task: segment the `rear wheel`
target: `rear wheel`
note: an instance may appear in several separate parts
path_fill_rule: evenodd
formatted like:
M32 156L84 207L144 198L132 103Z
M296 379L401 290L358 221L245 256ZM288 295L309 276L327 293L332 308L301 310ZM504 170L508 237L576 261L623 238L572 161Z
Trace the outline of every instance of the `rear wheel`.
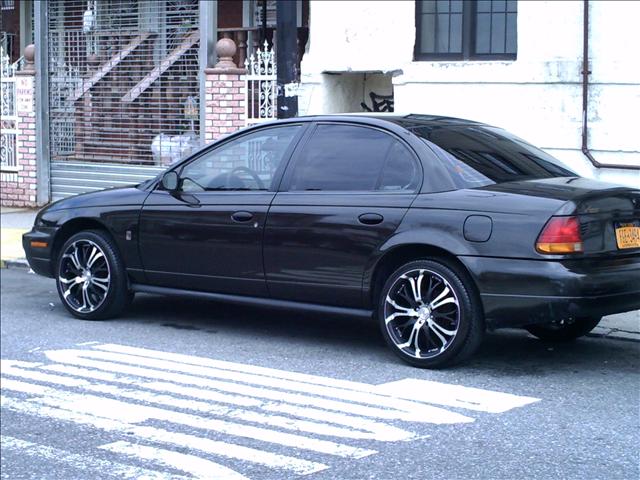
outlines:
M381 291L377 314L382 333L387 343L400 358L415 366L425 368L434 368L446 366L462 361L472 355L480 345L484 334L484 327L480 306L470 281L456 271L455 267L439 259L431 259L410 262L402 266L389 277Z
M549 324L531 325L524 328L532 334L541 340L559 342L565 342L574 340L591 332L601 321L601 317L579 317L579 318L548 323Z
M88 320L99 320L117 316L133 299L129 291L125 268L115 245L109 236L98 230L88 230L76 234L67 240L61 249L57 264L56 275L57 289L61 300L66 309L76 317Z

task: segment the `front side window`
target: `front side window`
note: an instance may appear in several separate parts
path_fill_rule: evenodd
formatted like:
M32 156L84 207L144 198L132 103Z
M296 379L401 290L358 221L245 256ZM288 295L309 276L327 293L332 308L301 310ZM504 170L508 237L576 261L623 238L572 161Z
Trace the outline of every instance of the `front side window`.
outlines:
M271 190L275 174L283 159L291 142L299 130L300 125L292 125L259 130L231 141L203 155L185 166L180 173L182 190L186 192L219 191L258 190Z
M415 190L421 177L417 164L409 150L391 135L375 129L365 127L348 125L319 125L299 156L292 173L289 190L294 191L354 191L358 192L377 191L411 191Z
M494 59L515 59L517 52L517 0L417 0L416 5L416 37L415 54L416 60L471 60Z

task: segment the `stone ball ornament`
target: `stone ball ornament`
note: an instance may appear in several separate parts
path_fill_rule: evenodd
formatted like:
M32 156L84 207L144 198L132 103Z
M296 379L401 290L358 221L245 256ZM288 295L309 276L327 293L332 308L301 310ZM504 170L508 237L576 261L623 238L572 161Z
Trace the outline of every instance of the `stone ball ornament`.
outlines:
M233 57L237 50L235 42L229 38L221 38L216 44L215 50L218 58L218 62L214 67L218 69L231 68L235 69L237 66L233 61Z

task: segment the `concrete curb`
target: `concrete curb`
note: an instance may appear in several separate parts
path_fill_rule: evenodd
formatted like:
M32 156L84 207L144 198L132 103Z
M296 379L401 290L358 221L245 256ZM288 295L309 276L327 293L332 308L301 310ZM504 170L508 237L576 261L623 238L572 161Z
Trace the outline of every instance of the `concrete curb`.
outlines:
M621 340L628 341L636 342L640 342L640 332L634 332L612 328L600 327L596 327L592 332L588 334L589 337L602 338Z

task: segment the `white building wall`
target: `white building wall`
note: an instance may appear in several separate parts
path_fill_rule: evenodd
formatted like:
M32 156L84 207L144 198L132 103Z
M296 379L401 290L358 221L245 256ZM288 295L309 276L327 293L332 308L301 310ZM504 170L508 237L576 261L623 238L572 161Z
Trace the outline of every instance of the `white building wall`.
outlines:
M518 58L514 61L412 61L415 38L415 4L412 0L367 2L355 1L338 2L310 0L310 44L302 64L301 114L312 114L363 111L359 105L366 90L354 73L381 72L392 75L396 112L422 113L462 117L504 127L555 155L582 175L640 187L640 170L602 168L596 169L581 151L582 107L582 35L583 3L579 1L518 1ZM594 157L602 164L610 163L640 166L640 128L634 118L640 107L640 62L637 49L640 44L640 29L635 25L640 17L640 2L590 1L590 46L589 145Z

